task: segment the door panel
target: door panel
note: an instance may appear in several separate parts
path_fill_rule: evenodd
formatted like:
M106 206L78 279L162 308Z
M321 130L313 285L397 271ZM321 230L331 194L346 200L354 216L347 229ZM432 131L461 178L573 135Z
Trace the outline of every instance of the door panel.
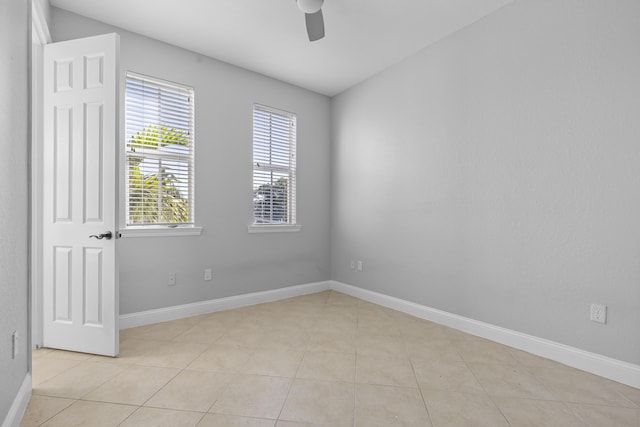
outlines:
M99 36L46 45L44 49L44 75L43 256L43 345L47 347L113 356L118 354L118 275L116 259L117 207L119 89L118 50L119 40L116 34ZM111 230L114 238L110 240L91 238Z

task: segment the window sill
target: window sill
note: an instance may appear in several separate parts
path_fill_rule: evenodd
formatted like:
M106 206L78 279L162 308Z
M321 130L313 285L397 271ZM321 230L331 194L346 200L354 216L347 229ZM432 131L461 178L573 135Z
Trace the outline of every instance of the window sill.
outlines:
M248 233L266 233L289 232L299 232L303 226L297 224L295 225L260 225L252 224L248 226Z
M201 235L203 231L203 227L177 227L173 228L164 226L156 226L154 227L131 227L120 230L121 236L123 238L146 237L166 237L189 236L196 236Z

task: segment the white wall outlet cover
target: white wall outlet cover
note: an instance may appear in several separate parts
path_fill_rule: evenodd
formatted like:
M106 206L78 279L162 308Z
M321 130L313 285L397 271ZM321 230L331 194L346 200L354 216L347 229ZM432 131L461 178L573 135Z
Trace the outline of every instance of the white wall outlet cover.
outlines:
M208 268L204 270L204 280L206 281L208 281L212 280L212 269L210 268Z
M607 308L606 305L600 304L591 304L590 319L591 320L595 322L602 323L606 323Z

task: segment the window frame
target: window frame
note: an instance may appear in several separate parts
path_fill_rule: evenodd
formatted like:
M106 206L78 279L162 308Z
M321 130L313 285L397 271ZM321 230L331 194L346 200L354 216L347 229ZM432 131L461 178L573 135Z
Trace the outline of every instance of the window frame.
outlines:
M297 115L294 113L262 104L254 103L252 107L252 145L251 158L252 168L251 193L253 198L255 192L256 178L255 174L257 170L265 172L286 173L288 174L290 189L288 193L287 212L287 217L291 219L286 223L277 222L271 223L260 223L256 222L254 203L252 201L252 218L251 222L248 226L248 233L299 232L302 227L298 222L297 211L298 190L297 179ZM263 165L258 164L255 158L257 138L256 137L256 114L259 112L276 115L289 119L289 126L293 126L293 136L289 135L289 150L288 155L290 159L289 167L270 163ZM272 142L270 137L269 142L269 147L271 147Z
M121 166L120 177L121 181L122 206L120 218L121 227L120 232L121 237L160 237L202 235L203 228L196 225L195 207L196 203L195 182L195 90L190 86L159 78L146 75L131 71L125 71L122 86L123 107L122 112L122 121ZM186 92L189 94L190 123L188 135L190 147L190 154L187 160L190 165L187 175L189 180L188 185L189 222L164 224L129 224L129 153L127 147L128 142L127 135L127 107L126 103L127 83L130 78L144 81L150 84ZM164 158L175 161L178 156L170 153L165 156L154 152L147 152L148 158ZM163 126L159 122L149 124Z

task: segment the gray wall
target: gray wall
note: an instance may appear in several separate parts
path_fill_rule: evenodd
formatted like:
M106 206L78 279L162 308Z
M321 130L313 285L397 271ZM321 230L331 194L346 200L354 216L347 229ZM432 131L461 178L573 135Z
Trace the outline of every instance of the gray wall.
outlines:
M0 424L4 420L28 371L28 317L27 236L28 217L27 160L28 134L28 9L29 1L0 1L0 130L0 226ZM20 337L18 358L11 359L11 334L16 330Z
M634 363L640 364L640 49L640 3L636 0L519 0L332 100L332 279ZM588 321L591 302L605 303L609 309L607 326ZM350 258L364 260L364 273L349 270Z
M326 280L330 279L330 176L330 102L329 98L175 47L57 9L52 7L52 34L54 42L115 31L121 35L121 64L124 69L192 86L195 90L196 131L196 223L205 228L204 235L196 237L171 237L129 238L120 240L120 310L123 314L234 295ZM256 102L296 113L298 122L298 195L297 216L303 230L298 233L248 234L247 227L252 218L252 106ZM213 281L203 281L203 270L208 267L213 269ZM169 273L177 273L177 286L166 286Z

